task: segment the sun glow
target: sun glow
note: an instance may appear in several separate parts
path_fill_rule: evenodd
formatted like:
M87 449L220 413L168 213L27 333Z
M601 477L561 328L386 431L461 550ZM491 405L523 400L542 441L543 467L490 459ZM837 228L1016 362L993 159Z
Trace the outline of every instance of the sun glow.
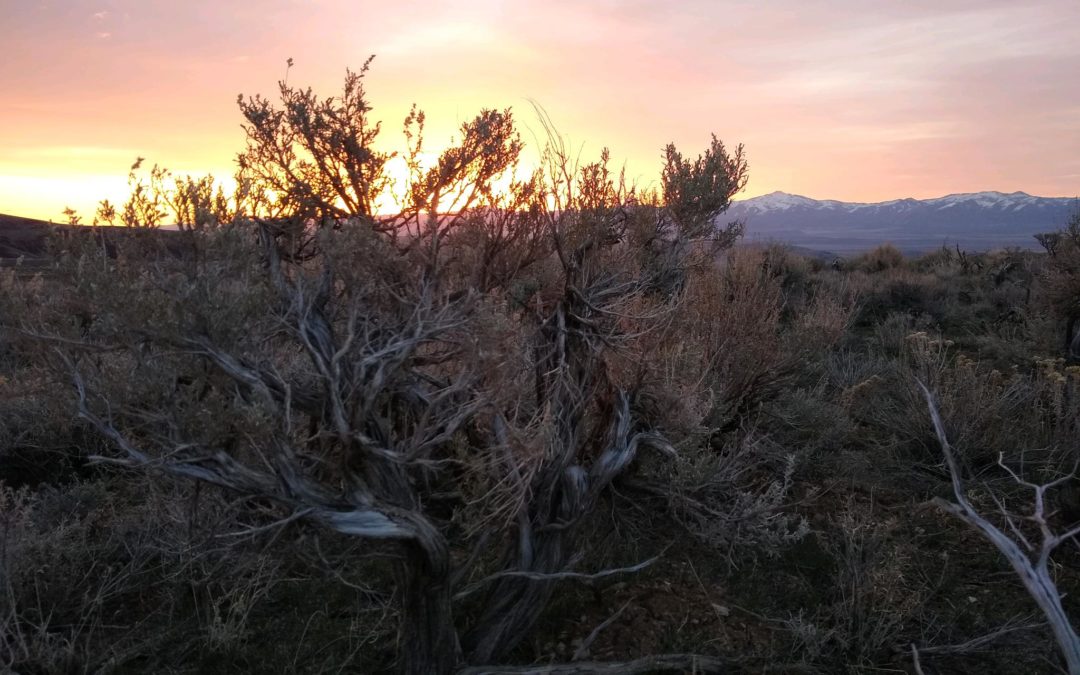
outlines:
M122 204L128 193L125 176L117 174L57 174L41 176L35 175L0 174L0 213L4 213L59 222L63 220L62 211L65 207L71 207L81 216L84 223L90 223L98 202L103 199L108 199L114 204Z
M409 194L414 177L407 161L403 156L398 155L389 160L384 166L384 173L389 181L388 186L376 201L374 212L380 216L390 216L400 213L408 207L411 198ZM539 161L525 154L517 164L491 181L491 194L499 201L506 201L511 195L515 184L529 179L539 167ZM471 185L464 185L460 189L443 194L436 209L443 213L450 213L460 210L464 203ZM421 176L437 164L441 153L428 151L418 154L418 172Z
M63 210L67 206L75 210L83 224L91 224L100 201L108 200L119 210L131 195L131 188L126 175L119 173L78 173L35 175L22 175L0 172L0 212L59 222L64 221ZM374 211L378 216L392 216L405 210L410 199L409 192L413 177L405 158L399 155L389 160L383 168L389 184L376 201ZM538 161L524 158L514 167L491 182L492 192L497 198L509 197L514 182L527 180L539 165ZM234 176L226 171L212 172L215 184L231 197L237 186ZM439 211L446 212L456 210L464 200L464 195L459 191L444 194L440 200ZM422 152L418 158L421 175L437 163L440 152ZM191 171L171 172L171 178L200 177L207 174ZM165 185L171 188L171 179ZM165 221L171 222L171 213Z

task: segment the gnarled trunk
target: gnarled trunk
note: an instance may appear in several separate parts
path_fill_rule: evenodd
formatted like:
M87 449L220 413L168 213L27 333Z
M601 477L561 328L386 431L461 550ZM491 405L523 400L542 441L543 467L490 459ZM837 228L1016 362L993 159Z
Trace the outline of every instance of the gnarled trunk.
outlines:
M495 663L527 637L551 599L556 584L555 580L542 578L510 577L497 581L489 595L486 610L465 638L469 662L475 664ZM542 575L563 571L566 565L564 533L559 532L540 535L530 543L534 557L530 564L519 558L516 568Z
M402 612L398 640L398 671L403 675L448 675L456 671L461 664L461 647L454 623L451 590L448 577L434 578L426 570L427 566L423 556L416 551L406 556L398 575L400 592L402 596Z
M1071 361L1080 361L1080 330L1077 330L1077 324L1080 323L1080 316L1073 316L1068 321L1066 329L1066 357Z

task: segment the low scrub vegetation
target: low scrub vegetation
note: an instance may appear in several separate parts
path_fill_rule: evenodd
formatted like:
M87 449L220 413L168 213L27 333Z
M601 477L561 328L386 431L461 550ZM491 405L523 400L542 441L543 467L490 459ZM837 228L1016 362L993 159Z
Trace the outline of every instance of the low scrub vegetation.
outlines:
M156 166L145 183L132 167L132 198L118 209L104 202L95 220L151 229L58 231L49 242L48 266L0 269L0 667L18 673L252 672L551 673L736 672L1053 672L1077 666L1071 626L1080 586L1080 484L1074 480L1080 434L1080 290L1076 222L1042 238L1048 252L942 250L910 259L888 244L850 261L822 264L778 246L741 246L742 224L719 225L749 170L742 151L716 139L697 157L667 147L656 194L637 190L613 170L606 150L592 163L578 162L553 132L539 169L525 179L517 169L522 147L511 111L482 111L432 166L422 166L424 114L414 109L404 125L408 183L391 182L363 87L367 64L332 98L281 84L279 100L240 99L247 137L235 196L225 196L210 180L178 179ZM156 231L171 213L180 229Z

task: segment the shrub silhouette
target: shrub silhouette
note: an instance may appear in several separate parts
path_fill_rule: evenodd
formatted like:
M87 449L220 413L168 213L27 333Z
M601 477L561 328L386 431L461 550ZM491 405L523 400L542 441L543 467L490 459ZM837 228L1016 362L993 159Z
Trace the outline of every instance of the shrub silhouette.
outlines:
M396 213L378 213L375 204L388 187L387 155L372 148L378 132L362 85L367 65L347 75L342 95L326 98L280 83L280 108L260 96L240 100L248 143L239 160L252 194L277 194L261 211L230 210L207 181L178 181L175 191L163 188L168 173L155 166L146 185L132 175L133 192L120 217L125 224L156 225L169 207L194 231L187 254L154 258L127 244L113 261L91 248L71 252L75 275L65 293L93 318L75 334L61 311L44 311L26 322L48 327L56 363L75 383L79 416L113 444L122 463L152 467L275 503L276 528L300 518L373 543L392 577L399 610L398 669L405 673L450 673L464 665L498 664L529 635L560 582L619 571L577 572L583 545L579 532L611 484L645 453L673 456L680 431L667 411L643 404L643 393L667 385L640 362L653 333L665 330L694 276L687 273L733 243L739 225L717 230L712 223L746 181L742 147L730 155L716 137L701 156L690 160L669 145L661 180L664 202L640 195L610 168L606 150L596 162L577 166L554 136L536 173L500 192L493 185L517 164L522 146L510 111L485 110L461 127L461 139L426 170L418 164L425 115L415 109L406 121L410 179ZM706 658L664 656L670 668L709 662ZM689 424L698 427L709 413L706 405ZM659 471L650 480L660 486L668 473ZM709 452L708 446L691 444L687 452Z

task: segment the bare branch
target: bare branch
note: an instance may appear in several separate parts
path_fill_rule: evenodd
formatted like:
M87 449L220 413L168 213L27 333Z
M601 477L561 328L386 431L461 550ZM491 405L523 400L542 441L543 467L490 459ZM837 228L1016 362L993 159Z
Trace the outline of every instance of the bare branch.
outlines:
M976 651L996 641L1005 636L1016 632L1045 627L1046 622L1026 622L1017 624L1008 624L987 634L976 637L959 644L949 645L937 645L919 648L919 654L963 654ZM911 648L915 650L915 644Z
M627 567L609 569L594 573L560 572L544 573L515 570L507 570L491 575L472 584L454 596L455 600L467 597L486 585L497 580L507 578L518 578L539 581L574 581L589 584L611 576L636 573L648 567L657 561L662 556L656 556L635 565Z
M643 657L632 661L620 662L585 662L517 667L479 666L468 667L457 671L457 675L641 675L664 672L680 672L700 674L717 674L731 672L735 663L712 657L690 654L670 654Z
M934 500L942 509L953 514L981 532L1005 557L1017 574L1028 592L1045 615L1065 659L1070 675L1080 675L1080 640L1062 606L1060 594L1048 567L1049 555L1064 540L1051 532L1044 516L1044 495L1047 485L1035 485L1022 479L1011 470L1007 470L1019 484L1033 488L1035 495L1034 511L1030 519L1038 524L1043 537L1034 563L1021 549L1018 544L977 512L966 498L958 468L934 399L927 387L920 380L919 385L925 396L933 424L950 472L956 503L952 503L939 499Z
M595 627L576 650L572 656L572 661L578 661L586 657L591 646L603 630L615 622L632 603L632 600L628 600L613 614L607 619Z

